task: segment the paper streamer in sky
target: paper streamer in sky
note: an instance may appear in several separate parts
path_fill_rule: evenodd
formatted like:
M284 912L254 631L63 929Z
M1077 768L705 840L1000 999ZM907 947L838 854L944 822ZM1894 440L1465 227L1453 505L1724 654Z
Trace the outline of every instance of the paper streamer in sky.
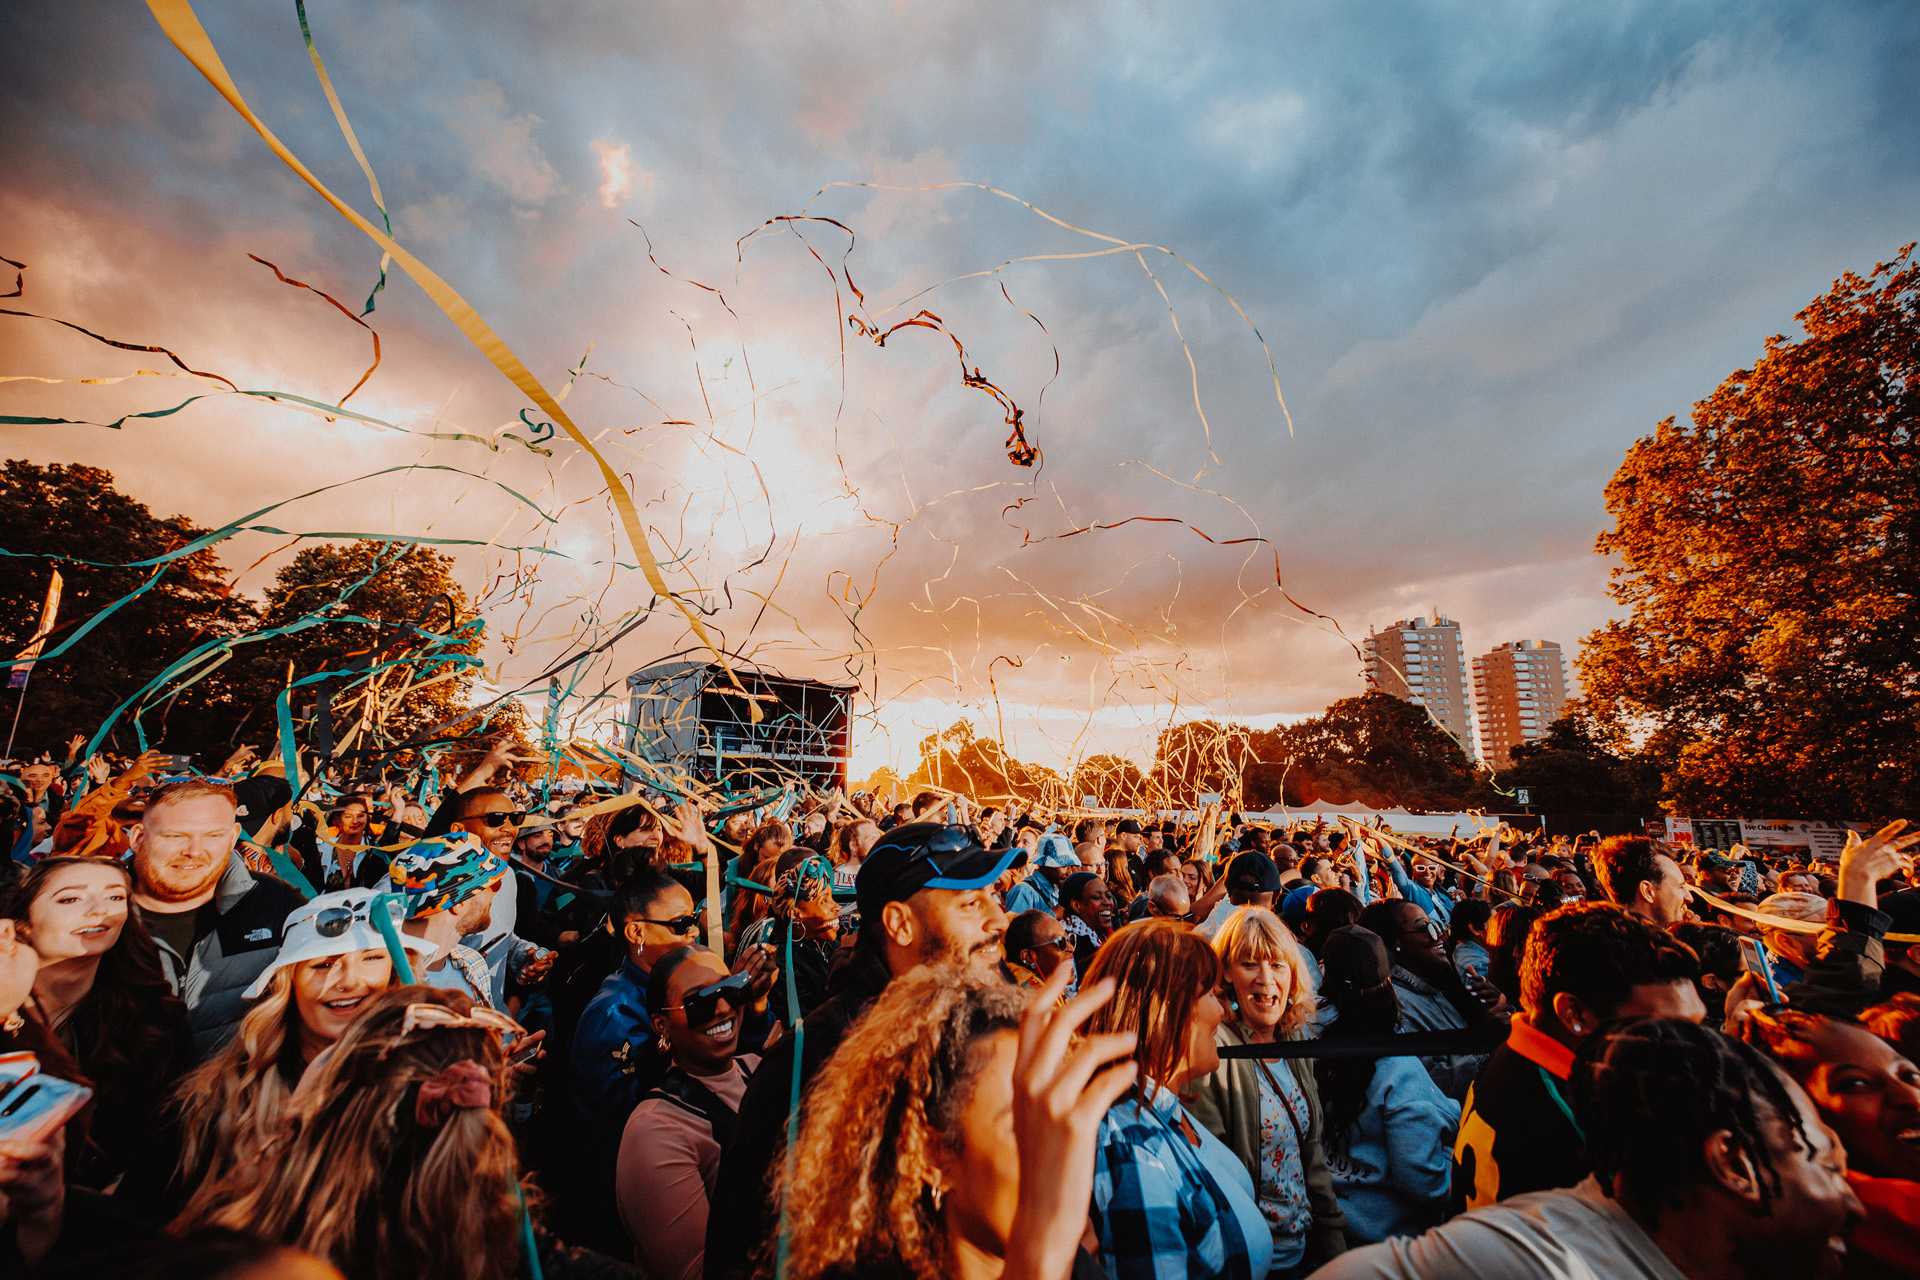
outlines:
M166 36L272 149L274 153L343 216L381 247L428 295L484 355L594 460L622 521L639 566L655 594L672 602L733 684L744 696L745 691L725 654L714 644L696 610L667 586L633 502L618 474L550 393L465 299L436 273L338 197L313 174L251 110L237 88L189 0L148 0L149 7ZM757 724L764 713L749 699L750 718Z

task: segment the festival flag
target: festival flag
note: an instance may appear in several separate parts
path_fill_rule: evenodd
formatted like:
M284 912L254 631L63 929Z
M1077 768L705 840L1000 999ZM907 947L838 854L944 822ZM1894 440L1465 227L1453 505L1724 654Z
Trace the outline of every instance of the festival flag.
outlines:
M18 655L10 669L7 682L7 689L22 689L26 687L31 669L43 649L45 640L53 630L61 599L64 580L56 568L52 573L38 628L30 642Z

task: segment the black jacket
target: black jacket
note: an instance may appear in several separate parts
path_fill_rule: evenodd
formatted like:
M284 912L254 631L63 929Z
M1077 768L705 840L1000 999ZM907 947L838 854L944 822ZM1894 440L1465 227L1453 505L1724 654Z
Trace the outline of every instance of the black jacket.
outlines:
M778 1234L779 1211L769 1187L770 1177L784 1154L787 1123L795 1069L794 1037L790 1034L765 1053L742 1098L734 1137L723 1155L710 1203L704 1267L705 1280L744 1280L753 1274L760 1250ZM856 942L849 961L832 974L829 998L804 1019L804 1046L798 1069L803 1093L858 1018L890 982L892 976L881 950L863 934Z

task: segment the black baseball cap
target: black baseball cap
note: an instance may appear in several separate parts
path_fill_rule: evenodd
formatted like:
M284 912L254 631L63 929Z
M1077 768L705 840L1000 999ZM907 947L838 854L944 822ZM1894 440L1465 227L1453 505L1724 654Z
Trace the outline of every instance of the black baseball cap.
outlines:
M994 883L1024 850L1014 847L996 851L985 849L969 827L930 822L901 823L883 836L867 854L856 875L857 906L863 919L878 920L881 908L889 902L904 901L925 888L964 891L984 888Z
M1116 828L1116 834L1130 834L1139 835L1144 834L1141 825L1137 820L1129 818L1121 821Z
M1251 850L1235 855L1227 870L1228 889L1255 893L1278 892L1281 887L1279 871L1272 858L1261 852Z

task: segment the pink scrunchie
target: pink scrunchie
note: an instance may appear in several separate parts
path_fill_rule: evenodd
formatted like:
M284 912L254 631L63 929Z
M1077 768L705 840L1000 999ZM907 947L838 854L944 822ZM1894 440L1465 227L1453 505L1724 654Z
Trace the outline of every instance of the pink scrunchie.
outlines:
M483 1108L491 1105L491 1073L477 1061L466 1059L450 1064L435 1076L423 1082L419 1090L415 1110L416 1121L423 1127L437 1128L443 1125L455 1108Z

